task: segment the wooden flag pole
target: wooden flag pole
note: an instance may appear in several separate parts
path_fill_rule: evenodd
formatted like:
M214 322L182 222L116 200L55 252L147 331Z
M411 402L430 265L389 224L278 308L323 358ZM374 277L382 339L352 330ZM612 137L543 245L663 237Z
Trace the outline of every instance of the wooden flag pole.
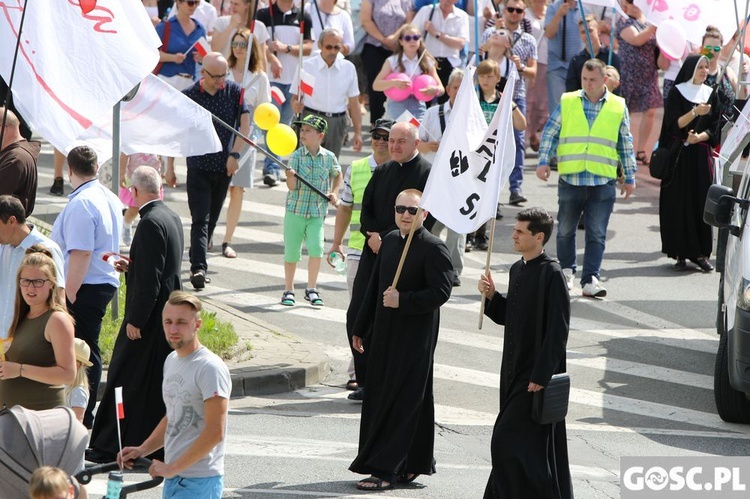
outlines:
M401 256L391 287L396 289L398 282L408 250L410 246L415 230L416 231L418 222L422 215L422 210L421 206L419 206L417 212L412 221L411 229L406 241L405 246L402 252Z
M489 241L486 260L484 275L489 277L490 270L491 258L494 240L494 237L496 225L496 220L494 217L491 222ZM480 313L479 318L478 329L481 330L482 328L486 297L484 289L481 295Z

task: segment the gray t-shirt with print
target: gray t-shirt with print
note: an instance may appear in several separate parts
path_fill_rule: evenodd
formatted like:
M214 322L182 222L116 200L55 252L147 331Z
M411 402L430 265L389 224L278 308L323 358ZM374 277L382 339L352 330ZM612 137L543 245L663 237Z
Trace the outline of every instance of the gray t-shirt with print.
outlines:
M177 356L176 352L172 352L167 358L164 365L164 377L162 388L168 422L165 435L165 457L167 463L171 463L188 449L198 437L205 426L205 401L216 396L229 399L231 391L231 380L229 371L226 365L220 358L202 345L198 350L184 357ZM179 474L183 477L194 478L205 478L224 474L224 440L203 458Z

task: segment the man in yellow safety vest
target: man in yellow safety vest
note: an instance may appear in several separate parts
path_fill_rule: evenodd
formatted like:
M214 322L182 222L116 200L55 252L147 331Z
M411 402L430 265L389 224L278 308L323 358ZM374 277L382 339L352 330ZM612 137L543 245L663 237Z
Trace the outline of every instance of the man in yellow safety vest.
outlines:
M536 175L546 182L550 177L549 157L557 155L560 180L558 184L558 228L556 240L558 257L569 286L572 290L576 264L575 234L580 216L584 213L585 236L586 240L581 281L583 296L602 298L608 293L600 281L600 270L605 248L607 227L616 196L615 188L618 176L618 160L624 171L624 182L620 189L626 200L635 190L636 163L628 113L624 99L609 92L605 86L606 76L604 62L593 58L584 64L581 78L583 89L563 94L560 103L544 127Z

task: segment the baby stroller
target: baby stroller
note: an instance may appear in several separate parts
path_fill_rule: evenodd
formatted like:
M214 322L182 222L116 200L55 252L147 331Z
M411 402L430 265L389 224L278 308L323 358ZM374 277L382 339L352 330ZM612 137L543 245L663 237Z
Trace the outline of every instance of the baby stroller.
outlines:
M70 475L81 469L88 436L86 428L78 422L72 410L66 407L58 407L54 409L41 411L32 411L19 406L15 406L10 409L0 411L0 481L3 497L28 497L28 485L32 474L39 466L48 465L60 468Z

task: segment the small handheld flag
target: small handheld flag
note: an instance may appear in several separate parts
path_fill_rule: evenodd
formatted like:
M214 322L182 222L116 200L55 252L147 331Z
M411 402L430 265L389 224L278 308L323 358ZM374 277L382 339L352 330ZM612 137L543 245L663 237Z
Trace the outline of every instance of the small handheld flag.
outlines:
M414 115L410 111L406 110L396 119L396 123L410 123L419 129L420 123Z
M287 100L282 90L275 86L271 86L271 90L270 91L272 99L279 107Z
M307 96L312 96L314 88L315 82L315 78L311 75L303 70L301 73L300 87L300 91L304 94L309 95Z
M205 57L209 53L211 52L211 48L209 43L206 38L202 36L183 53L187 54L194 48L198 53L201 57Z
M116 416L117 430L119 450L120 455L122 455L122 444L121 433L120 420L125 418L123 399L122 390L124 389L121 387L115 387L115 404ZM122 470L122 464L121 466L121 472Z

